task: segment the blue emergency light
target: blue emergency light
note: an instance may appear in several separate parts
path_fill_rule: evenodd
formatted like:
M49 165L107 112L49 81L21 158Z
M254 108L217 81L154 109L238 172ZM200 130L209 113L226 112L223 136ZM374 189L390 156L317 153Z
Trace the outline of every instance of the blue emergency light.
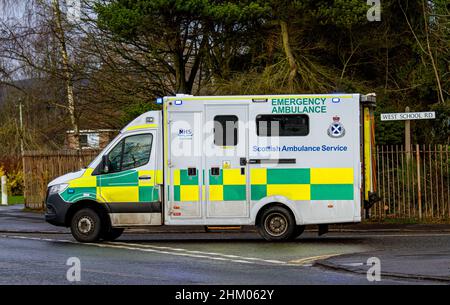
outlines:
M156 104L163 104L163 98L162 97L158 97L156 100Z

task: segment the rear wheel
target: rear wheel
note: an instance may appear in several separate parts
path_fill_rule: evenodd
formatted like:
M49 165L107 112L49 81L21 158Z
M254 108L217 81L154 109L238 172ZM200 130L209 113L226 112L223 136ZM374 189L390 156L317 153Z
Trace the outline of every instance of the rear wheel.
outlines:
M74 238L78 241L87 243L91 242L95 242L99 240L101 233L102 222L100 216L93 210L89 208L83 208L74 214L71 221L71 232Z
M290 239L293 235L296 227L294 218L292 214L286 208L278 206L273 206L263 212L258 228L260 235L265 239L269 241L280 241Z
M101 238L106 241L113 241L120 237L124 231L124 229L122 228L111 228L106 232L102 233Z

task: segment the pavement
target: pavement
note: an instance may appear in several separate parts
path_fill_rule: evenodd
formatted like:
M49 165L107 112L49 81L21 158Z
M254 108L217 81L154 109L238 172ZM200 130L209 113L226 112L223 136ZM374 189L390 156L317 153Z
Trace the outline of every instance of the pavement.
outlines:
M24 211L24 205L16 204L17 205L4 206L0 205L0 232L7 233L7 232L14 233L33 233L33 232L45 234L50 233L71 233L67 228L62 228L53 226L45 222L43 212L36 212Z
M349 283L360 284L367 283L366 274L371 265L368 261L374 257L380 260L383 284L434 283L450 284L450 225L440 224L427 225L409 224L364 224L331 226L330 233L318 238L315 227L310 228L295 242L269 243L262 240L255 232L254 227L243 227L241 232L206 233L204 227L178 226L128 230L117 242L83 245L74 241L68 228L55 227L45 222L41 213L23 211L23 205L0 206L0 256L0 275L11 266L18 266L24 251L36 252L37 257L51 255L57 259L68 251L85 257L86 261L93 266L104 265L104 269L92 268L89 283L98 284L156 283L173 284L205 283L199 269L212 279L206 283L227 284L316 283L332 284ZM161 275L160 281L135 270L142 260L152 265L147 271ZM28 283L55 282L44 275L50 271L44 270ZM275 281L274 272L286 272L290 268L301 268L301 274L291 272ZM115 264L116 271L99 279L94 276L109 268L108 263ZM98 251L108 251L108 260L97 261ZM247 265L253 263L262 264L265 271L252 269ZM170 268L180 265L181 260L185 264L179 274ZM230 263L245 264L245 268L226 264ZM113 279L115 273L123 275L123 279ZM163 266L168 266L173 272L168 275ZM118 257L126 258L117 264ZM188 280L188 274L197 278ZM26 261L30 260L31 254L27 254ZM20 282L23 277L18 276L16 280ZM211 261L222 263L210 265ZM180 275L186 271L186 278Z
M421 250L411 254L406 251L399 251L396 253L386 253L382 251L373 251L370 255L379 259L381 263L381 275L384 277L395 278L414 279L419 281L423 280L440 282L450 284L450 251L447 250L433 251ZM366 275L371 265L367 263L368 258L366 254L344 255L316 262L317 265L325 268Z

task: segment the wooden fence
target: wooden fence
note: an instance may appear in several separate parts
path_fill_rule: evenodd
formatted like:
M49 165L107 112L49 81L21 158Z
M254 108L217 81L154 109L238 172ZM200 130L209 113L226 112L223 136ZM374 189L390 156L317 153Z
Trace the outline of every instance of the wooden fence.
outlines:
M47 189L47 184L52 180L57 177L70 172L76 171L86 166L98 155L99 151L91 150L84 150L80 151L63 151L43 152L29 151L25 153L24 160L24 184L25 206L28 208L41 210L45 207L44 203Z
M373 207L371 213L371 218L404 218L438 220L450 218L450 171L449 145L412 145L408 150L402 145L376 146L375 156L377 171L377 190L382 200Z

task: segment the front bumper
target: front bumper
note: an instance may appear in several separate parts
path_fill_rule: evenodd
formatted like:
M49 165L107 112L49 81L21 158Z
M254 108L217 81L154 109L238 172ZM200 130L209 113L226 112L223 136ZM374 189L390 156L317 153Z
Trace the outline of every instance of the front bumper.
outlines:
M70 203L64 201L59 194L54 194L47 196L46 203L46 207L45 220L49 223L56 226L67 226L66 221L66 216L69 209L71 205Z

